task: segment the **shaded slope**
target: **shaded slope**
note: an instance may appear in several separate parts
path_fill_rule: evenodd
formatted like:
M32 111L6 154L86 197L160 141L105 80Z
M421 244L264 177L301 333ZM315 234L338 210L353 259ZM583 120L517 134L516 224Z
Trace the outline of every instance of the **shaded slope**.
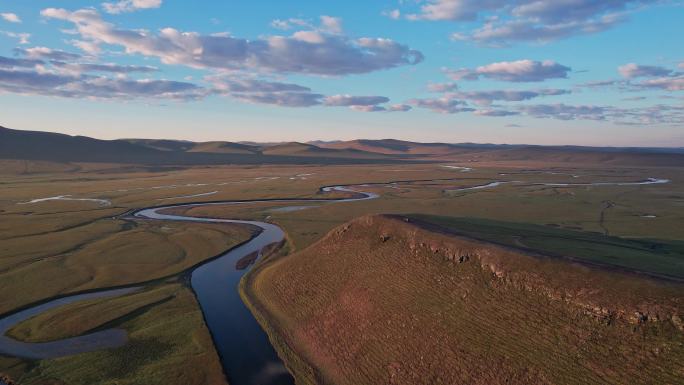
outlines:
M249 146L224 142L209 144L200 144L201 152L185 151L187 142L155 140L102 140L80 136L72 136L56 133L14 130L0 127L0 159L13 159L61 162L97 162L131 164L170 165L256 164L349 164L382 163L397 161L396 157L384 156L351 156L344 152L321 149L317 151L313 149L304 153L288 153L287 151L264 154L257 151L252 152ZM210 147L202 150L202 146ZM237 153L234 149L241 149Z
M242 154L256 154L260 153L259 148L252 146L238 143L219 141L214 141L208 142L195 143L193 147L188 150L190 152L223 153Z
M362 151L386 154L433 154L446 154L453 153L459 149L456 145L441 143L421 143L391 139L374 140L361 139L352 141L336 142L331 142L327 143L323 142L317 143L321 147L335 149L352 149Z
M123 140L100 140L82 136L71 136L63 134L45 132L12 130L0 126L0 157L11 159L30 159L63 161L78 157L86 159L103 159L122 158L127 155L134 157L152 157L160 154L160 151Z
M464 238L447 237L396 218L371 215L341 226L305 251L259 266L244 285L244 292L298 378L304 383L359 384L514 384L681 383L684 369L680 364L684 356L683 285L648 280L631 275L594 270L559 260L531 257L514 250Z
M191 149L197 144L190 141L155 139L123 139L123 140L136 145L145 147L157 150L168 151L186 151Z

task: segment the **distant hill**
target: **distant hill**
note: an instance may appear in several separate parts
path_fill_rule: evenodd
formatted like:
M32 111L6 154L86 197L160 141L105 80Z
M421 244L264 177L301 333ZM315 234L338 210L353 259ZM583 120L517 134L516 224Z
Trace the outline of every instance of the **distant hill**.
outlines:
M123 140L136 145L145 147L157 150L168 151L186 151L192 149L196 145L194 142L186 141L175 140L153 139L121 139Z
M400 161L401 157L379 156L373 153L363 157L353 151L321 149L314 146L301 148L296 146L272 148L262 151L262 147L228 142L211 142L199 143L173 140L139 139L103 140L86 137L36 131L22 131L0 127L0 159L36 160L58 162L94 162L163 165L239 164L352 164Z
M318 146L333 149L351 149L386 154L447 154L455 152L460 148L456 145L441 143L421 143L391 139L373 140L360 139L360 140L345 141L339 142L318 142Z
M376 159L383 158L382 154L374 152L355 149L344 149L324 148L311 144L295 142L291 142L272 145L263 147L263 154L276 155L309 156L315 156L338 157L367 159L369 158Z
M340 150L345 149L379 153L387 155L408 155L467 162L474 161L484 162L501 161L534 161L568 163L597 163L617 165L652 166L684 166L684 148L655 148L619 147L554 146L495 144L461 143L422 143L389 139L373 140L361 139L359 140L326 142L318 141L313 143L320 147Z
M219 153L242 154L259 154L261 150L257 147L238 143L218 141L209 142L193 143L195 145L187 151L194 152Z
M99 162L108 161L122 161L128 158L138 159L159 157L163 156L162 151L142 145L132 143L125 140L102 140L81 136L71 136L63 134L34 131L21 131L0 127L0 157L8 159L24 159L58 161L78 160Z
M302 164L309 163L332 164L353 164L404 161L505 162L533 162L643 166L684 166L684 148L638 148L483 144L471 143L421 143L391 139L373 140L363 139L350 141L316 142L302 143L298 142L272 143L213 141L208 142L156 139L135 139L103 140L80 136L72 136L56 133L16 130L0 127L0 159L36 160L62 162L96 162L165 165L236 164Z

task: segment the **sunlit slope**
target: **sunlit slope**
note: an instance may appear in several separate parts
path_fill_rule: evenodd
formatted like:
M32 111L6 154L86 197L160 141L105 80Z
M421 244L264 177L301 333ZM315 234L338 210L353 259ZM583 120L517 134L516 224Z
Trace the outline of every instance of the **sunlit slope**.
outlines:
M326 237L301 252L261 266L244 285L244 293L302 383L367 384L624 384L680 383L684 377L684 285L651 280L634 275L594 269L556 259L527 256L518 251L478 241L431 232L398 218L371 216L355 220L330 232Z

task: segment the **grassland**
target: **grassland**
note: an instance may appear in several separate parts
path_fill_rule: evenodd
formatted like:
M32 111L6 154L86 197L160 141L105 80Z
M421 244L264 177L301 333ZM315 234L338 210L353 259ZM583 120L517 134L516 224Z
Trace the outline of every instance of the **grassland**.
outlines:
M471 218L460 218L419 215L414 215L410 217L431 224L437 225L439 229L451 233L549 256L568 257L578 261L584 261L601 266L623 268L637 272L645 272L664 277L672 277L684 281L684 241L666 241L651 239L634 239L609 236L598 233L578 231L546 226Z
M171 344L156 360L192 372L196 361L177 358L196 356L193 350L183 350L183 345L201 346L203 360L212 365L219 361L199 344L187 339L191 331L206 333L194 301L180 299L187 288L163 289L157 287L185 270L251 236L249 229L230 226L121 220L118 216L135 208L173 203L260 198L321 198L317 188L327 185L397 182L392 186L372 185L361 189L381 194L379 200L320 205L301 211L282 212L276 209L293 204L270 203L176 209L193 215L250 219L266 219L282 226L288 234L288 251L305 250L339 225L362 215L387 213L449 216L457 228L490 240L561 254L571 252L587 259L616 257L610 262L660 272L665 268L680 274L681 243L684 239L684 172L681 168L607 167L561 163L469 161L455 163L445 158L442 163L428 164L333 166L328 165L270 166L153 167L133 165L0 161L0 291L11 295L0 295L0 314L58 295L97 288L147 282L156 288L132 299L127 298L105 304L79 303L35 318L11 331L15 337L30 340L49 340L116 323L146 342L144 325L165 325L153 333ZM107 351L42 362L32 362L0 357L0 372L37 383L50 377L71 385L81 371L94 384L114 383L89 371L95 360L119 366L120 357L137 354L122 348L118 353ZM637 181L650 177L673 179L671 184L644 186L559 187L541 186L538 182ZM152 361L139 368L121 371L128 373L118 383L148 383L154 374ZM103 199L112 203L106 206L93 201L49 201L27 204L31 200L68 194L75 199ZM499 180L516 181L490 190L453 191ZM445 164L473 167L470 172L440 167ZM178 313L180 318L178 329L164 319ZM305 362L293 352L287 362ZM175 293L161 304L164 289ZM272 320L270 310L261 312L264 321ZM146 344L134 344L131 349L144 351ZM556 243L566 236L574 237L571 242ZM83 316L98 313L91 321ZM654 243L661 248L647 250ZM339 192L325 197L346 195Z
M684 355L684 332L681 318L684 307L681 286L616 273L594 270L555 259L537 259L511 250L462 238L446 237L396 219L366 217L340 227L304 251L260 265L243 287L244 293L301 383L362 384L380 383L399 384L518 384L679 383L684 376L680 363Z
M120 348L31 363L17 379L22 384L89 385L93 384L144 385L177 383L182 384L225 384L224 376L209 334L204 326L201 312L190 289L178 283L168 282L137 293L114 299L92 301L70 305L41 315L13 330L14 336L39 341L80 334L102 328L118 327L128 331L129 343Z
M162 224L129 222L114 220L99 220L94 223L62 232L52 232L3 240L2 261L3 278L0 284L0 290L15 293L14 297L3 297L0 303L0 312L5 312L23 305L56 295L104 287L112 287L153 280L177 274L249 238L252 232L243 227L169 223Z

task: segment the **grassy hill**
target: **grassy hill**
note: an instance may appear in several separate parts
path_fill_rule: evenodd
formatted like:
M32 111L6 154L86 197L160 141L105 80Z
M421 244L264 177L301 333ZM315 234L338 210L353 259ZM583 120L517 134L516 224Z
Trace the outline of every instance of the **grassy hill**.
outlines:
M228 164L344 164L389 163L403 159L396 156L386 156L375 154L364 155L359 152L338 150L322 149L315 146L285 146L269 147L264 150L260 147L228 142L214 142L196 143L183 141L138 139L102 140L87 137L35 131L21 131L0 127L0 159L13 159L58 162L82 162L161 165L205 165Z
M384 154L356 149L340 149L324 148L310 144L295 142L291 142L274 145L264 147L262 153L269 155L284 155L299 156L322 157L340 157L366 159L380 159L384 157Z
M192 152L221 153L240 154L260 154L260 149L256 147L238 143L219 141L214 141L212 142L208 142L194 143L194 146L187 151Z
M684 149L617 148L600 148L569 146L541 146L517 145L422 143L391 139L301 143L297 142L260 144L256 143L238 143L223 141L203 142L157 139L137 139L101 140L87 137L35 131L21 131L0 127L0 159L11 159L58 162L82 162L163 165L269 164L348 164L387 163L397 161L415 161L419 159L430 161L537 163L569 163L574 164L653 167L668 167L684 165Z
M511 248L462 237L446 236L394 217L372 216L358 219L335 229L314 245L294 255L274 259L257 267L243 284L243 294L302 384L567 384L628 383L635 384L679 384L684 376L684 301L682 285L642 278L636 275L595 269L554 258L534 257Z
M582 164L630 165L637 166L679 166L684 164L684 150L680 148L631 148L609 147L555 146L478 144L474 143L422 143L390 139L374 140L362 140L327 142L314 142L317 146L334 149L351 149L368 152L397 155L419 155L437 158L447 158L454 161L469 162L543 162Z
M374 140L361 139L352 141L330 142L331 143L320 142L318 145L322 147L333 149L353 149L361 151L372 152L386 154L428 154L432 155L439 154L447 154L456 152L459 148L455 145L440 143L421 143L391 139Z

